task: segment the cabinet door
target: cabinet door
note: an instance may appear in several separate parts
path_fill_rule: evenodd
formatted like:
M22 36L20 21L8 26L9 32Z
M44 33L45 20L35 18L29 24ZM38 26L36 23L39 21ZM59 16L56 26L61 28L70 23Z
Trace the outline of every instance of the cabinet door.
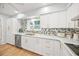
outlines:
M15 45L15 35L10 33L8 33L7 36L7 43L9 43L13 45Z
M25 40L28 40L24 38L26 37L24 36L23 35L21 40L22 46L23 49L25 45Z
M35 52L41 55L43 55L42 50L42 39L38 38L33 39L35 40L34 43L34 48Z
M62 45L61 48L61 55L64 56L72 56L64 45Z
M2 37L2 20L0 16L0 43L1 45Z
M60 41L50 39L36 38L26 37L22 37L22 46L23 48L37 53L43 55L50 55L54 56L61 55L60 52Z
M31 41L29 37L22 36L22 47L25 49L30 49L31 45Z
M34 52L34 50L35 52L38 47L38 44L36 42L36 38L28 37L26 37L22 36L22 46L23 48Z
M54 56L55 54L55 56L60 55L60 42L55 40L43 39L41 42L41 48L42 46L41 50L42 48L42 53L45 55L50 55Z
M40 40L42 39L30 37L26 37L22 36L22 47L25 49L35 52L40 54L41 50L40 43L41 45Z

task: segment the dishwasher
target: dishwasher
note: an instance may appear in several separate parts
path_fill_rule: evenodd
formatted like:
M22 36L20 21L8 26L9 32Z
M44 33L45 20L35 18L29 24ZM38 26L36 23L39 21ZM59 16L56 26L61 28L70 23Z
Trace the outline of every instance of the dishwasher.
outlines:
M21 35L17 34L15 34L15 46L21 48Z

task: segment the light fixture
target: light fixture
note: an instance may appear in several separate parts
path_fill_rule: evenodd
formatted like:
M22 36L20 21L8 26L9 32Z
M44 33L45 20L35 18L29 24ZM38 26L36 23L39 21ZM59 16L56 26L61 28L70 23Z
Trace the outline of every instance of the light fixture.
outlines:
M18 11L13 11L16 13L18 13Z
M44 7L43 9L46 13L49 9L48 7Z
M52 3L42 3L42 5L47 6L45 5L50 5Z
M42 13L46 13L51 10L50 9L49 7L44 7L42 8L41 8L40 12Z
M25 15L23 14L18 14L16 18L19 19L23 18Z

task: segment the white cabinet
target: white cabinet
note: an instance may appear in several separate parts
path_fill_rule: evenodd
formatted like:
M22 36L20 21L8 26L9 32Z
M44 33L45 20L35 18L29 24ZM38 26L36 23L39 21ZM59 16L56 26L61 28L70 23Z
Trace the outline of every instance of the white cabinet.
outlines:
M29 37L22 36L21 45L22 43L22 48L32 51L34 51L36 48L37 44L36 43L36 39Z
M31 50L33 45L32 46L33 40L32 39L28 37L22 36L22 41L21 39L22 46L24 49Z
M61 55L60 52L60 42L56 40L48 39L42 39L41 44L41 46L42 50L41 50L44 54L45 55L49 55L54 56Z
M53 39L39 38L34 37L22 36L22 42L21 40L22 48L23 48L30 51L37 53L41 55L44 55L47 56L45 55L50 56L71 56L71 54L68 50L64 43L63 44L58 40Z
M9 43L13 45L15 45L15 34L9 33L7 35L7 43Z
M60 41L56 40L48 39L42 38L38 38L32 37L22 36L22 46L23 48L33 52L37 53L41 55L51 55L53 56L56 55L54 56L61 55L60 48Z
M0 15L0 45L2 42L2 19Z
M64 56L72 56L65 45L62 44L61 47L61 55Z
M79 15L79 4L77 3L75 3L71 5L69 9L68 7L67 14L67 23L68 25L67 26L71 28L74 28L74 21L71 21L72 19Z
M67 22L66 18L67 14L66 16L66 11L62 11L62 12L53 13L41 16L40 17L40 27L43 28L66 28L67 26Z

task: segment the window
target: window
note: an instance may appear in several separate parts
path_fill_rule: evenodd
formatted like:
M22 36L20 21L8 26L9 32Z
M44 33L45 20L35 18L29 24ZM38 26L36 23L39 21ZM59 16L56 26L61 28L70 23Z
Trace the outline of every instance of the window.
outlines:
M36 29L40 29L40 20L36 20L38 21L34 21L34 25L35 23L34 28Z

